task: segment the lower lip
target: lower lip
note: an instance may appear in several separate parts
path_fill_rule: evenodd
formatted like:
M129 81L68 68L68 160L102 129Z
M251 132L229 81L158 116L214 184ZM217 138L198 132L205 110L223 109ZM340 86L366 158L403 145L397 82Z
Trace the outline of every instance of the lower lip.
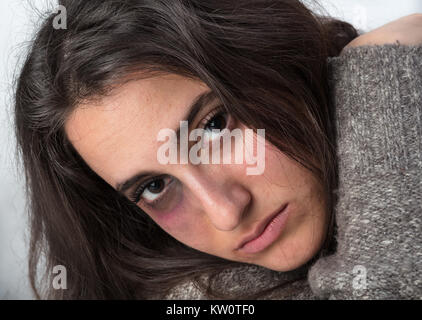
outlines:
M271 220L264 230L262 234L258 237L248 242L239 249L240 252L247 253L256 253L262 251L275 241L279 236L283 230L287 220L288 216L288 212L289 204L284 209Z

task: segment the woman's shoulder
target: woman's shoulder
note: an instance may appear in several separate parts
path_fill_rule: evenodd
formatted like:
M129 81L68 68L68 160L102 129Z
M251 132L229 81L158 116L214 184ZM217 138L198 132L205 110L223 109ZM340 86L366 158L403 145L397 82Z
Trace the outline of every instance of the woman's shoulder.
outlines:
M395 71L405 70L412 71L408 69L414 70L412 77L407 80L419 81L422 76L421 72L422 66L422 44L414 45L404 45L399 43L389 44L370 44L345 48L342 52L340 56L328 57L327 62L329 69L329 76L330 80L336 80L346 77L356 77L364 75L367 79L379 76L384 76L390 74ZM374 72L374 70L378 70L383 72Z
M342 76L340 72L347 71L353 76L357 73L371 74L372 78L376 73L373 72L374 69L385 69L383 74L388 74L398 69L407 69L412 68L419 71L412 80L416 80L421 77L422 53L422 14L416 13L397 19L371 31L362 34L353 40L344 47L339 56L328 58L328 63L333 73L333 78L338 78Z

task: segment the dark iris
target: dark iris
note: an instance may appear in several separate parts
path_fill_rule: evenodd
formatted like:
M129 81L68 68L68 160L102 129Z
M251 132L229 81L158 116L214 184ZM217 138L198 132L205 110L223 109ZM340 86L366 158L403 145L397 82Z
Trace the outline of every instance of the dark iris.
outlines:
M208 122L206 127L207 127L211 130L215 129L217 130L221 130L225 128L227 124L226 121L226 120L222 113L219 114L215 116Z
M154 193L159 193L163 190L164 186L164 183L162 179L158 180L155 180L150 183L147 188L150 192Z

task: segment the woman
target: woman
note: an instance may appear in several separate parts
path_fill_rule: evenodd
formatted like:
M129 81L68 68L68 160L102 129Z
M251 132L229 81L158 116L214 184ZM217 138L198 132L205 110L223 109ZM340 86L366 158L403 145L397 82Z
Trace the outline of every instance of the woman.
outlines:
M53 29L54 14L47 17L37 34L18 80L16 92L16 132L25 170L31 215L31 282L37 297L77 299L131 298L146 299L166 297L177 298L171 291L183 282L192 281L209 297L226 298L259 298L275 292L289 298L307 290L300 286L310 266L336 251L334 211L337 185L334 109L329 93L327 57L336 57L351 40L358 39L358 33L350 24L314 14L299 1L163 1L61 1L67 12L67 29ZM258 175L245 175L245 163L163 165L158 158L160 129L176 129L182 119L188 119L189 129L203 129L202 141L220 140L210 129L229 130L265 129L265 172ZM256 291L225 292L217 283L222 274L251 266L280 277L279 281ZM57 290L50 286L53 267L61 264L67 269L67 290ZM36 275L37 265L42 254L46 260L46 281L38 285ZM263 236L255 240L270 223Z

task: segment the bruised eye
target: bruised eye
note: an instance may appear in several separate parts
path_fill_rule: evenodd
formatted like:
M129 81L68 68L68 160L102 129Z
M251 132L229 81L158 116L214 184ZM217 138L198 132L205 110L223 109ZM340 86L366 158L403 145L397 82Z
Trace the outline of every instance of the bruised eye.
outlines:
M165 187L165 184L162 178L157 180L152 181L154 182L149 183L147 187L144 189L143 193L144 199L145 197L148 201L152 201L155 200Z
M167 189L172 182L172 178L165 176L163 177L157 177L153 179L141 184L138 188L136 188L133 194L130 198L136 203L141 201L151 206L155 204L156 202L160 200L164 193L163 191Z

